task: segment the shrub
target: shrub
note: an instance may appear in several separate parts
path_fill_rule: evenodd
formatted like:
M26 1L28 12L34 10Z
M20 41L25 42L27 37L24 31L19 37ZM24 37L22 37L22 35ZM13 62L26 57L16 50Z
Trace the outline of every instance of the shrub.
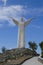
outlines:
M43 53L42 51L41 56L43 59Z
M4 47L2 47L2 53L5 53L6 52L6 48Z
M39 45L41 49L41 56L43 59L43 40Z

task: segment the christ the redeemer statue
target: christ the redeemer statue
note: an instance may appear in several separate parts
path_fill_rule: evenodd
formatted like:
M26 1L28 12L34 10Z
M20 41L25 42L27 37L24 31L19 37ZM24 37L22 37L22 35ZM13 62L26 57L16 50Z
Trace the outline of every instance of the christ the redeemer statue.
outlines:
M19 22L16 20L12 18L13 22L18 26L18 34L17 47L20 48L25 48L25 31L24 33L25 26L29 24L33 18L31 18L25 22L23 22L23 18L21 16L20 22Z

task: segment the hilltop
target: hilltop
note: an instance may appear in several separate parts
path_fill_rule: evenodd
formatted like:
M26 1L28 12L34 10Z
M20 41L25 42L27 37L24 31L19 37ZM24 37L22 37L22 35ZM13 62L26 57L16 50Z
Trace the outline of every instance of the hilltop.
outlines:
M7 49L5 53L0 53L0 65L3 64L5 65L14 64L14 65L17 64L15 65L23 63L24 61L38 55L36 51L35 53L35 50L33 55L33 51L27 48L17 48L9 50L8 51Z

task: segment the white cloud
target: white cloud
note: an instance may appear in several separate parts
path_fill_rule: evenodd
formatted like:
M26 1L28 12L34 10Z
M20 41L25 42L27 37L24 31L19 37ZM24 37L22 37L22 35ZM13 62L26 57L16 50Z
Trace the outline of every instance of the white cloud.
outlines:
M14 5L16 6L3 7L0 7L0 20L4 20L8 20L9 24L14 25L14 24L11 19L7 18L9 17L7 16L12 17L18 20L19 20L19 18L22 12L22 6L18 5ZM18 9L17 10L17 8L18 8ZM3 21L3 22L4 22L5 21Z
M41 15L42 17L43 13L43 7L41 8L25 8L24 11L25 16L27 13L27 15L36 16L40 16Z
M10 16L18 20L21 18L19 17L23 15L26 16L30 16L28 15L33 16L43 15L43 8L32 8L34 9L30 8L26 8L25 6L19 5L10 5L12 6L4 7L0 7L0 21L1 19L4 20L8 20L9 24L14 25L14 24L11 19L8 18L8 16ZM25 19L25 18L24 17L24 19ZM4 21L3 20L3 22L4 22Z
M12 15L16 16L21 14L23 9L23 7L18 5L19 6L16 5L14 6L4 7L0 7L0 16L3 15L1 16L5 15L4 16L10 15L14 16ZM20 9L20 7L21 7L21 8ZM17 10L17 8L18 8L18 9Z

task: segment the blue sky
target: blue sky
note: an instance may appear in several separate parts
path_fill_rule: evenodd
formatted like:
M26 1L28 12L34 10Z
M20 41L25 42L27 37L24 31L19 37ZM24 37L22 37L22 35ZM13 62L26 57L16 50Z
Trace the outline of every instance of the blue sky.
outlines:
M41 41L43 41L43 0L0 0L0 51L1 49L4 45L7 49L16 48L17 46L17 40L18 28L13 22L10 18L7 17L10 16L18 20L19 21L20 21L20 17L23 17L24 18L24 22L25 21L30 18L33 17L35 17L35 19L33 19L31 23L27 26L26 25L25 32L25 43L26 41L25 45L28 49L28 42L31 41L33 42L34 40L37 44L38 46ZM40 48L38 47L37 52L40 53Z

